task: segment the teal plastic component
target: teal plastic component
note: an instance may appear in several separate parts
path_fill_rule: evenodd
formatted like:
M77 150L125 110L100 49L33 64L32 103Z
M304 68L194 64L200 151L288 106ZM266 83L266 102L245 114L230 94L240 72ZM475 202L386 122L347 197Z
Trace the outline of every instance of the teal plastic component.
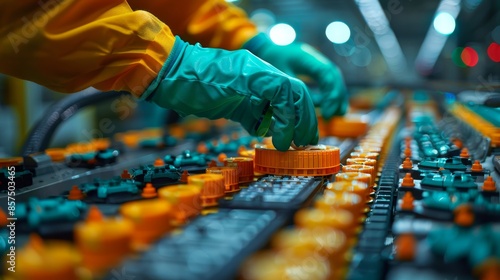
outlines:
M180 178L182 173L182 169L174 166L170 164L166 164L165 166L157 167L150 165L145 165L138 168L134 168L129 170L129 172L134 180L139 182L148 183L162 183L177 182Z
M119 177L115 177L109 180L96 179L91 183L85 183L79 186L83 193L88 193L92 191L97 191L97 197L102 198L107 198L111 194L117 193L126 192L134 194L138 193L142 184L133 180L124 180Z
M425 159L418 164L419 168L437 169L442 168L452 171L465 171L467 170L467 166L463 164L461 158L459 157L454 157L450 158L440 158L428 159L430 158Z
M27 211L25 217L30 228L35 229L43 223L66 222L76 221L80 219L82 213L87 209L87 205L81 201L73 201L67 200L61 197L53 198L40 200L36 198L30 198L26 204L25 208Z
M171 155L166 155L163 159L166 164L171 164L175 166L176 167L181 167L189 165L191 165L206 166L211 159L209 156L188 150L184 150L180 155L174 157Z

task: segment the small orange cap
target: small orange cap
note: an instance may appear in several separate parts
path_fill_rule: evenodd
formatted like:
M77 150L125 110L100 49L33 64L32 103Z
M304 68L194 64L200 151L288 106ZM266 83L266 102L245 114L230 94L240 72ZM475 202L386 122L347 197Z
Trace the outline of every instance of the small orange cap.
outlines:
M470 157L469 150L466 148L462 148L461 152L460 153L460 157L463 158L468 158Z
M474 214L471 205L467 204L463 204L458 206L454 209L454 223L460 226L464 227L468 227L473 225L474 221Z
M156 167L160 167L165 166L165 162L160 158L158 158L154 161L153 165Z
M220 163L222 163L227 159L227 155L224 153L220 153L217 158Z
M402 180L401 186L404 187L414 187L415 185L414 180L411 175L411 173L406 173L405 177Z
M411 159L408 157L406 157L402 164L402 168L405 169L412 169L413 167L413 165Z
M405 211L412 211L414 208L414 198L411 192L410 191L406 191L401 201L401 209Z
M5 212L0 208L0 227L2 227L8 224L7 216Z
M483 168L479 160L475 160L473 164L472 163L471 171L474 172L479 172L483 171Z
M408 146L406 149L405 147L404 154L406 157L411 157L412 153L412 151Z
M181 173L181 178L178 180L183 183L187 183L188 182L188 178L190 174L189 174L187 170L184 170L182 174Z
M196 149L198 153L202 154L206 154L208 153L208 149L207 145L203 142L201 142L197 145L197 149Z
M158 195L155 188L152 184L153 183L146 183L146 184L142 191L141 196L144 198L153 198L158 196Z
M87 215L86 222L100 222L104 220L104 217L102 213L97 206L93 205L89 208Z
M215 160L211 160L208 164L208 167L216 167L217 165L216 161Z
M131 179L131 174L129 173L127 169L124 169L121 174L120 177L123 179Z
M487 176L483 183L482 189L483 191L494 192L496 191L496 182L493 180L492 176Z
M397 260L402 261L410 261L414 260L416 252L417 242L413 234L402 234L397 237L395 242L396 250L396 254L395 256Z
M70 200L82 200L85 196L85 195L78 186L74 185L70 191L68 196L67 199Z

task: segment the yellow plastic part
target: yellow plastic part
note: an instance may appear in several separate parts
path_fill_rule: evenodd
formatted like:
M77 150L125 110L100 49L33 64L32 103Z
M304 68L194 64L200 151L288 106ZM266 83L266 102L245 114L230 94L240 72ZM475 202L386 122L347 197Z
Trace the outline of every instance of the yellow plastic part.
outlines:
M278 175L309 176L327 176L337 173L340 169L340 152L339 148L331 146L324 146L324 149L298 150L290 150L283 152L269 148L264 145L256 146L255 153L255 171L260 173Z
M163 199L152 199L150 200L134 201L123 204L120 208L120 212L123 217L133 223L134 227L134 231L132 235L132 240L134 248L141 248L145 247L159 238L172 229L171 223L175 214L172 205L167 201Z
M27 244L17 252L15 260L16 266L16 270L12 273L6 270L5 274L15 280L36 279L45 280L56 279L79 280L78 268L81 263L81 257L75 247L69 243L61 241L54 241L44 242L38 235L32 234ZM9 267L9 257L7 259L6 269Z
M321 137L328 136L334 136L344 138L356 138L361 136L365 134L368 130L368 122L363 116L351 114L344 116L337 116L332 118L328 121L326 121L320 117L318 117L318 127Z
M78 249L82 256L84 266L94 273L100 273L110 268L115 266L128 254L132 251L131 242L134 228L131 221L124 219L104 219L97 208L94 206L89 209L89 216L86 221L76 224L74 229L75 235L75 242Z
M349 238L353 236L355 231L357 227L358 222L355 218L353 214L348 211L341 209L331 209L327 210L314 208L304 208L297 211L294 217L295 225L301 228L312 228L325 227L339 230L343 232Z
M197 185L201 190L202 207L214 206L218 204L217 200L222 197L223 197L225 193L224 178L221 174L198 174L196 175L192 175L188 177L188 184Z
M318 280L341 279L332 274L328 260L315 254L311 254L306 256L299 256L285 252L267 251L261 251L263 252L258 252L246 260L242 265L241 271L239 279L244 280L259 280L282 279L311 279Z
M174 218L176 222L180 224L184 223L189 219L200 214L202 207L201 190L199 186L186 184L184 185L175 185L163 187L158 190L158 194L161 199L165 199L171 204L173 208Z
M298 256L307 256L313 254L317 254L329 260L332 271L346 264L346 251L348 250L349 244L345 235L342 231L325 227L321 227L319 228L288 228L281 230L274 235L271 240L271 247L275 250L286 252Z

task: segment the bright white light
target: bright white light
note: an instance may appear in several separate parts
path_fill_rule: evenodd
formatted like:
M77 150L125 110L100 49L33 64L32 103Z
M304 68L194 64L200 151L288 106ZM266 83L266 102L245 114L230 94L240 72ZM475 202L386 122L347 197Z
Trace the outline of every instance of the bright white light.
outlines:
M348 41L350 37L351 31L350 33L350 28L344 22L338 21L334 21L327 26L326 29L325 33L327 38L332 42L336 44L342 44Z
M437 32L438 32L444 35L450 35L455 29L455 20L453 16L446 12L440 12L442 13L438 13L433 22L433 25Z
M291 26L287 24L281 23L275 25L270 29L269 34L271 39L275 44L283 46L291 44L295 39L296 37L296 33L292 26Z

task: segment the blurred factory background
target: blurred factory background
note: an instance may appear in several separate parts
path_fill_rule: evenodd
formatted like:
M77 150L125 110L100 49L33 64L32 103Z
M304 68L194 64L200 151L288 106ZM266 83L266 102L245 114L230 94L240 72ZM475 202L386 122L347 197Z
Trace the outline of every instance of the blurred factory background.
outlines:
M231 2L243 8L257 24L261 31L268 33L275 43L286 45L295 41L308 43L317 48L335 62L343 71L346 82L351 88L391 86L457 92L468 89L486 92L499 91L500 77L500 0L298 0L241 0ZM18 154L25 137L31 127L51 104L66 96L52 92L35 84L0 76L0 157ZM94 137L107 136L102 134L118 132L124 123L130 129L141 127L151 127L161 125L165 118L166 112L150 104L135 104L134 100L118 100L102 108L96 107L88 108L64 124L57 132L53 145L84 140ZM104 118L117 121L110 125L101 123ZM101 129L104 124L107 129Z

